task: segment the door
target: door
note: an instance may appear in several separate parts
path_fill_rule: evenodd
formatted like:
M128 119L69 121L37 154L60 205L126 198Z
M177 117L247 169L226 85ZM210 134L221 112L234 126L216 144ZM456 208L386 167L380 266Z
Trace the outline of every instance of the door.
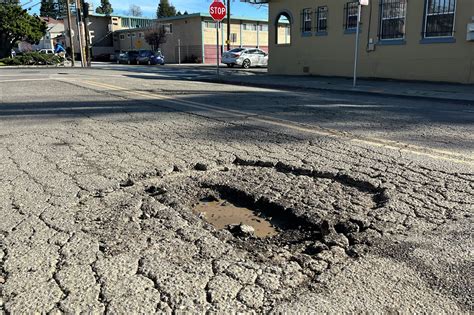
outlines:
M257 50L258 60L258 65L261 66L267 66L268 64L268 58L267 54L263 51L261 50Z

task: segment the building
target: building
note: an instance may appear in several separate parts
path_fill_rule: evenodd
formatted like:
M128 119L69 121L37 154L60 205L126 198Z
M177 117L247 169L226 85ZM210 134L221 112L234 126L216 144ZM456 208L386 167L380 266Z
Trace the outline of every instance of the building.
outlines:
M358 74L362 77L387 78L407 80L420 80L465 83L474 83L474 0L370 0L370 4L362 8L359 69ZM270 23L269 40L270 59L268 71L272 74L281 74L296 75L307 74L329 76L352 76L356 34L358 1L335 0L242 0L248 2L268 2ZM287 32L281 32L281 21L288 21L289 28ZM281 33L287 34L283 39Z
M64 43L66 41L64 21L62 20L58 20L48 17L41 17L41 19L47 23L47 29L46 33L37 45L32 45L32 50L49 49L54 49L55 43L58 42Z
M181 62L195 62L212 64L216 63L216 44L217 40L216 29L217 25L208 14L197 13L160 19L156 22L167 31L166 42L160 48L167 61L171 63L177 63L181 56ZM231 35L230 39L232 48L239 47L258 47L264 51L268 50L268 20L249 19L242 17L231 17ZM143 37L148 29L147 27L141 27L135 29L119 30L114 33L114 47L116 51L123 51L143 49L151 49ZM225 19L220 30L220 53L226 50L227 27Z
M102 54L110 54L114 53L114 32L119 30L152 26L155 20L149 18L139 17L133 17L113 15L109 16L94 13L90 13L88 18L89 22L88 29L89 27L90 41L92 48L92 55L95 56ZM78 28L75 14L73 14L71 23L73 32L75 52L80 52L79 45ZM67 19L63 20L67 28ZM70 41L68 40L67 46L70 46Z

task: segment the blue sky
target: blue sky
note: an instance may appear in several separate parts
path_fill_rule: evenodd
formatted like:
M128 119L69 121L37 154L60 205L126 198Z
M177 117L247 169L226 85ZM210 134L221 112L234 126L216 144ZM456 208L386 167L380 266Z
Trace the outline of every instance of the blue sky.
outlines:
M142 9L144 16L151 17L155 17L156 13L156 10L159 0L110 0L115 14L126 14L129 8L130 4L134 4L139 5ZM268 17L268 12L266 7L261 7L240 2L240 0L232 0L232 15L239 16L245 16L255 18L262 18L264 19ZM207 12L209 6L213 0L169 0L176 8L182 12L187 11L190 13ZM90 0L96 6L100 4L100 0ZM40 10L38 5L30 12L36 13ZM24 3L29 2L29 0L23 0L20 2ZM38 0L33 3L39 2L41 0Z

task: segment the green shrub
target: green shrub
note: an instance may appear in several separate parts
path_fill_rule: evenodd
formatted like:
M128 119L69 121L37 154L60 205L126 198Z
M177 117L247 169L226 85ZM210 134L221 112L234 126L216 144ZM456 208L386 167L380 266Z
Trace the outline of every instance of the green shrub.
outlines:
M49 54L43 54L36 52L31 52L12 58L8 58L0 59L0 63L8 66L31 65L55 65L59 64L62 60L62 58L58 56Z

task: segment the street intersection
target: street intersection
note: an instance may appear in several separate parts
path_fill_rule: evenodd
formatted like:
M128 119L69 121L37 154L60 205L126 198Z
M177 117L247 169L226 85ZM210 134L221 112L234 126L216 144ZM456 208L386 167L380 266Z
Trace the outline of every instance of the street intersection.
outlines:
M138 68L114 65L101 65L88 69L4 69L0 74L0 213L0 312L16 314L33 312L154 313L179 311L200 312L364 312L472 312L472 216L474 200L474 112L472 106L448 102L331 92L262 88L207 82L213 75L212 69L179 67ZM285 223L277 227L278 235L268 238L239 235L227 230L217 230L192 209L198 201L214 197L243 206ZM238 71L238 76L259 75L263 70Z

